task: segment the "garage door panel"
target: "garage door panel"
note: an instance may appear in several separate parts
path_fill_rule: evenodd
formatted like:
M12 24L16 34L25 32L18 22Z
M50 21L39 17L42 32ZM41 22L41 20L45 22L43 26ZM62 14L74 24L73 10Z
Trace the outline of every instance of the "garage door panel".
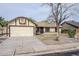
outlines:
M10 34L12 37L17 36L33 36L33 27L10 27Z

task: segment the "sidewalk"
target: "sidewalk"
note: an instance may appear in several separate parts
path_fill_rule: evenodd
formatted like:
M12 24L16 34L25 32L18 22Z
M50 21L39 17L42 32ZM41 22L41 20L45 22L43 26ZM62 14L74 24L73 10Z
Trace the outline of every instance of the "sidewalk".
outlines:
M50 45L43 47L43 46L36 48L32 48L35 50L30 53L23 53L25 54L22 53L23 54L19 53L21 54L17 53L17 49L16 52L15 56L16 55L21 56L21 55L26 56L30 56L39 55L51 53L63 52L72 51L79 50L79 43L69 43L71 44L67 44L55 45ZM22 48L24 52L24 50L26 48ZM19 51L21 52L21 50Z

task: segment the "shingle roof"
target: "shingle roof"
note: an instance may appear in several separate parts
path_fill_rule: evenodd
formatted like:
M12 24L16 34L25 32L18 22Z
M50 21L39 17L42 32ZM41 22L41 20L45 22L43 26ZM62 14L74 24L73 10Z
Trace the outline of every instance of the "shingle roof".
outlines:
M56 27L56 25L53 21L53 23L50 23L43 21L39 22L36 22L38 28L39 27ZM61 27L61 26L60 25L60 27Z
M73 26L78 27L79 27L79 22L71 21L67 21L65 22Z

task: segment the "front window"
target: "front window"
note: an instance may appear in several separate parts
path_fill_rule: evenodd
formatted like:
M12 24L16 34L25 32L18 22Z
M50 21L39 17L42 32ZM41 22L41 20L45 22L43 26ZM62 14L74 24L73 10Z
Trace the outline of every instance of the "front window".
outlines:
M25 18L20 18L19 21L20 24L25 24L26 22Z

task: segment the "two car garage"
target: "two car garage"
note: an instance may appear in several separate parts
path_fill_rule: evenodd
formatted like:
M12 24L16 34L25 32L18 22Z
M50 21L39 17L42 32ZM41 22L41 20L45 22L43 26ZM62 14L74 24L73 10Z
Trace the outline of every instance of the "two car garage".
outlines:
M20 27L16 26L11 26L10 29L10 37L17 37L21 36L19 37L26 36L33 36L34 32L33 27L29 27L21 26Z

